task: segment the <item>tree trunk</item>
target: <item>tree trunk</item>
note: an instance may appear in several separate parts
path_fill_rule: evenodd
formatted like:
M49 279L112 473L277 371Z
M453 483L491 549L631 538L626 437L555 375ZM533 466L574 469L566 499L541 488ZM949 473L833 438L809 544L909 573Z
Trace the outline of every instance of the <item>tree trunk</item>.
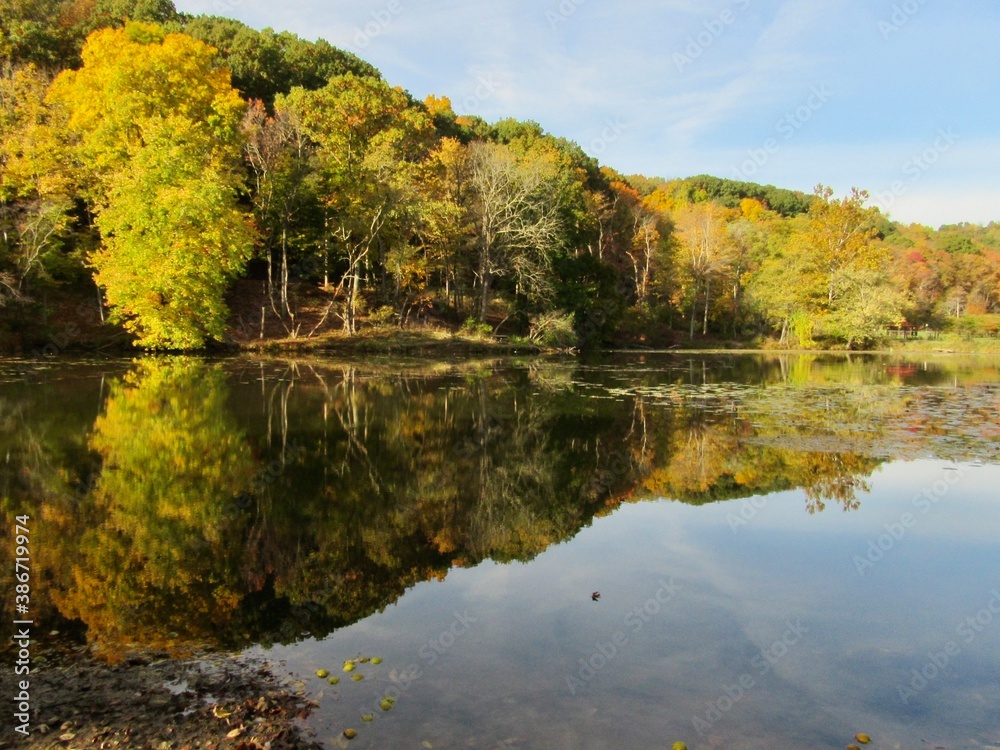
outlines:
M353 336L357 332L356 313L357 303L360 287L360 274L357 268L354 268L348 289L344 319L344 329L349 336Z
M274 302L274 284L273 261L273 252L269 242L266 249L267 271L267 290L268 296L272 309L275 307Z
M711 285L710 276L706 280L706 286L705 305L703 325L703 336L707 336L707 326L709 314L710 302L710 293Z
M288 265L287 242L287 229L284 225L282 228L282 238L281 242L282 258L281 295L282 308L285 314L290 317L291 313L288 300L289 272Z
M479 273L481 284L480 309L479 316L481 321L485 321L488 313L492 278L489 259L490 257L489 245L484 243L486 245L480 249L480 269Z
M487 271L482 274L482 285L479 316L480 320L485 322L487 317L489 306L490 297L491 277Z
M689 339L693 341L695 329L697 306L697 282L695 288L695 292L692 299L692 303L690 321Z

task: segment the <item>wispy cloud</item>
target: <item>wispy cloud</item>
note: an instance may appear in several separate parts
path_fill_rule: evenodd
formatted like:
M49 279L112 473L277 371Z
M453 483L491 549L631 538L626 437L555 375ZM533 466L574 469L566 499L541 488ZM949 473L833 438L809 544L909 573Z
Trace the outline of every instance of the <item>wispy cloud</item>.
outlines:
M448 0L347 0L332 4L314 0L287 0L279 6L259 0L233 0L231 8L219 9L216 0L177 0L178 8L188 12L232 15L255 26L287 29L311 39L321 36L372 61L388 79L422 97L429 93L450 96L458 109L473 102L475 113L493 121L508 116L537 120L550 131L588 145L611 118L629 127L600 157L622 171L673 176L707 172L729 177L733 161L774 134L776 122L801 104L813 85L829 85L836 95L754 178L806 190L819 181L838 187L890 185L910 150L939 127L957 126L963 134L962 147L948 154L947 167L928 174L894 205L893 213L906 219L926 210L927 221L1000 218L994 180L983 164L997 164L991 103L1000 99L1000 48L992 42L1000 31L1000 5L974 0L924 4L900 33L887 40L878 31L878 20L890 16L894 0L620 0L613 7L597 0L513 0L499 4ZM359 49L357 32L384 17L392 2L398 11ZM675 55L687 51L693 40L703 48L691 65L678 66ZM476 96L485 76L497 84L489 97ZM728 10L733 17L720 32L716 22ZM554 25L549 12L564 13Z

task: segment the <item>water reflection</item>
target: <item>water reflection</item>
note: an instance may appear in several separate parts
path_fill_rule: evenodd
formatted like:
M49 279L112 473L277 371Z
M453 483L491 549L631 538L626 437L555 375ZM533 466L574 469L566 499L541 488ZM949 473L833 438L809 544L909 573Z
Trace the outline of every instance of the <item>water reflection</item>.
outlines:
M41 620L80 620L94 649L111 660L138 646L178 653L197 647L236 648L321 636L382 610L418 582L444 578L454 568L531 559L624 504L664 498L695 505L801 488L810 514L832 506L850 512L862 503L873 474L887 459L921 457L996 461L999 434L997 368L952 360L946 365L889 361L881 358L707 357L633 359L608 363L544 362L417 365L154 358L133 363L69 365L48 369L13 363L0 372L0 489L8 528L17 513L33 516L37 558L33 601Z

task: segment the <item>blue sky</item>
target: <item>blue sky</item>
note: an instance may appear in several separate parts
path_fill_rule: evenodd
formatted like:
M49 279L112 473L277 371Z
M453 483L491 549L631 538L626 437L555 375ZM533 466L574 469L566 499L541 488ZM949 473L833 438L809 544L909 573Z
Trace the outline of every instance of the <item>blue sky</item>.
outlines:
M625 173L675 177L705 173L809 191L820 181L842 194L854 186L866 189L895 220L932 224L1000 221L1000 3L995 0L530 0L282 0L176 0L178 10L235 17L255 27L292 31L308 39L322 37L376 64L388 81L422 98L431 93L450 96L456 111L477 114L491 121L510 116L538 121L549 132L575 140L603 162Z

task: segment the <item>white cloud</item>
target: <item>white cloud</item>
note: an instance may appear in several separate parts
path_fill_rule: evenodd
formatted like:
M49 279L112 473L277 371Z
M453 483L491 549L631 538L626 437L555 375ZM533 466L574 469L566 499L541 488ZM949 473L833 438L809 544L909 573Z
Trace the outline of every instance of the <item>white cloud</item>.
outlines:
M601 160L624 171L669 176L711 173L726 177L775 131L777 120L803 103L813 85L831 85L835 98L768 159L754 179L806 191L821 180L842 192L854 184L875 191L889 189L913 154L927 147L939 125L954 125L967 137L893 203L894 215L933 223L967 218L981 222L999 214L990 164L1000 163L997 142L982 137L993 128L983 104L999 94L994 49L969 42L996 28L997 14L976 6L974 31L969 29L960 3L953 11L930 5L887 45L874 24L881 11L859 0L623 0L613 7L595 0L512 0L504 4L456 0L361 0L328 4L313 0L289 0L280 6L253 0L180 0L182 11L230 14L254 25L288 29L307 38L325 37L379 66L390 83L403 85L420 98L429 93L449 96L457 108L494 120L510 116L539 121L546 129L589 147L611 119L628 124L627 131L600 153ZM735 16L691 64L679 69L674 58L728 8ZM362 49L356 43L359 29L385 21ZM974 69L975 95L951 95L968 82ZM553 28L545 12L559 10L562 1L565 18ZM484 98L483 78L496 83Z

